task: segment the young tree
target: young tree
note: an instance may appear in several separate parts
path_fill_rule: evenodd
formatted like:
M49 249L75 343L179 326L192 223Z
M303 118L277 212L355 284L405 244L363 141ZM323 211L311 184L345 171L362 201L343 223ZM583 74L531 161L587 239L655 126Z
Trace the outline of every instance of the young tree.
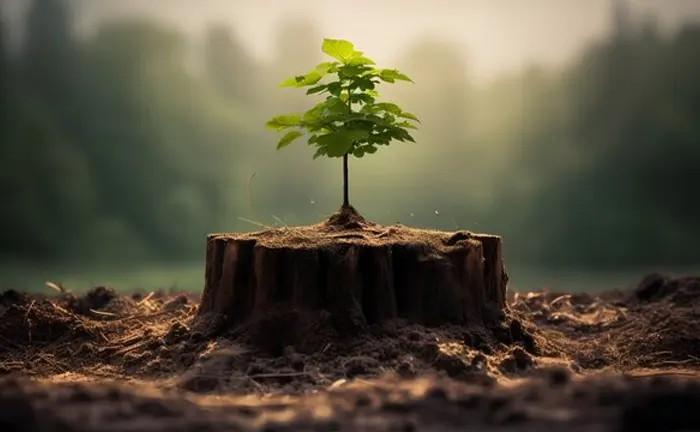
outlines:
M376 102L379 95L375 88L380 82L392 83L399 81L413 82L408 76L395 69L379 69L374 67L375 63L360 51L356 51L353 44L345 40L323 39L322 51L337 61L319 63L311 72L282 81L279 86L300 88L307 87L306 95L327 94L326 98L301 115L293 114L278 116L268 121L266 126L277 131L289 130L278 142L277 149L283 148L307 133L309 145L315 147L314 159L323 156L343 159L343 208L349 208L348 185L348 159L350 155L360 158L367 154L374 154L379 146L388 145L394 140L416 142L407 130L417 128L411 121L420 123L416 116L401 109L398 105L388 102ZM328 76L334 76L330 82L322 82Z

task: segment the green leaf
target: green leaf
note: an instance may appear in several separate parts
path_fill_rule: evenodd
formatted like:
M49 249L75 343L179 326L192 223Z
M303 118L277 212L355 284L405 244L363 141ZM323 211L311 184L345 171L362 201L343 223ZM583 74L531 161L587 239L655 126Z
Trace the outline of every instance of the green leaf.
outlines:
M322 51L326 54L344 63L353 58L353 54L355 53L354 45L350 42L345 40L333 39L325 38L322 45Z
M322 74L314 70L308 73L304 76L302 80L297 83L297 87L300 87L313 85L320 81L323 78L324 74Z
M367 114L363 116L364 121L365 120L374 123L380 126L387 127L391 126L390 124L386 122L386 120L379 116L374 114Z
M306 94L309 95L323 92L323 91L327 90L328 85L318 85L320 86L313 87L307 90Z
M332 97L327 99L325 103L325 107L330 113L339 114L344 114L349 112L349 108L345 101L338 97Z
M338 64L337 62L323 62L318 64L315 68L316 71L324 75L332 71Z
M348 153L356 142L369 138L369 132L362 130L358 130L346 129L324 135L318 137L318 144L326 148L326 155L330 157L341 157Z
M414 138L404 129L400 128L393 128L390 133L392 137L400 141L404 142L406 141L415 142Z
M285 147L300 137L303 136L303 133L295 130L296 131L291 131L286 133L280 140L277 145L278 150Z
M380 132L382 133L377 133L372 135L368 141L370 144L387 145L390 143L393 138L393 136L388 132Z
M363 147L359 147L353 150L353 156L358 157L356 158L361 158L364 156L365 152L364 148Z
M304 80L304 76L300 76L296 76L291 78L286 79L278 84L279 87L297 87L299 82Z
M408 129L412 129L417 130L418 128L414 125L410 123L407 121L401 121L403 122L399 122L395 123L395 127L396 126Z
M341 83L339 82L333 82L328 84L328 90L331 95L335 96L339 96L342 90Z
M376 113L379 111L374 104L367 104L362 107L359 112L365 114L371 114Z
M301 117L297 114L292 114L288 115L283 115L275 117L266 123L266 127L277 131L281 131L290 127L300 126L301 122Z
M379 71L379 78L386 82L392 83L398 80L413 82L408 76L402 73L395 69L383 69Z
M375 65L376 63L372 60L364 56L361 55L350 59L346 64L354 66L365 65Z
M325 147L318 147L316 151L313 156L313 160L315 160L319 157L321 156L325 156L327 154L326 149Z
M303 118L304 122L309 123L313 123L317 121L322 118L325 107L325 102L321 102L310 109L303 114Z
M370 144L366 144L368 145L364 145L360 146L353 150L353 155L356 157L360 158L367 154L372 154L376 153L377 149L374 145Z
M420 121L417 116L408 112L403 111L400 113L396 115L399 117L404 118L416 121L416 122L420 123Z
M345 123L345 127L348 129L355 129L364 130L369 133L373 131L378 126L370 120L363 117L356 117L352 119L348 119Z
M372 80L368 79L364 79L356 81L358 84L360 89L364 91L367 90L372 90L375 88L375 84Z
M401 108L397 105L393 103L385 102L381 102L383 103L379 103L375 104L375 107L382 110L395 115L400 115L402 112Z
M350 99L351 103L356 103L361 102L365 104L372 104L375 102L375 98L366 93L362 92L364 93L357 93L351 94Z
M338 75L340 79L349 80L354 80L359 79L370 80L370 76L367 75L367 72L371 71L371 67L360 65L352 65L348 64L341 66L338 70Z
M313 85L320 81L325 75L325 73L321 73L316 70L314 70L306 74L287 79L278 84L278 86L283 87L303 87Z

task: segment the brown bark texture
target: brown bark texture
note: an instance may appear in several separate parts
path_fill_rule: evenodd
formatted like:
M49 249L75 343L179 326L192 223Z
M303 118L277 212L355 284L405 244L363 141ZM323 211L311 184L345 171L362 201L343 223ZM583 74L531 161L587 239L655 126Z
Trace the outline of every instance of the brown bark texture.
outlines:
M360 328L398 318L425 325L456 324L487 324L497 321L505 307L507 277L503 263L501 238L495 235L477 234L466 231L449 232L417 229L398 225L382 226L366 221L350 207L335 214L327 221L309 226L275 229L243 234L212 234L207 237L205 284L196 320L198 324L207 327L235 327L255 316L279 307L311 312L326 311L338 322Z

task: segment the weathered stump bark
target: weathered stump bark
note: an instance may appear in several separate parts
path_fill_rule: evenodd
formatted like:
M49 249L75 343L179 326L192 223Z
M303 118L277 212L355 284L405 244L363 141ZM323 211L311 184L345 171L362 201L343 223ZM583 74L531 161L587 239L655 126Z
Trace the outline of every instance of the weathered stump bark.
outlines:
M327 311L338 321L354 327L382 323L397 317L427 325L447 323L466 324L485 324L496 319L505 306L506 276L502 256L501 237L464 231L450 232L415 229L402 226L380 226L364 220L350 207L337 213L327 221L315 225L239 234L211 234L207 239L205 285L196 320L202 326L238 326L256 313L263 313L275 307L287 307L302 311Z

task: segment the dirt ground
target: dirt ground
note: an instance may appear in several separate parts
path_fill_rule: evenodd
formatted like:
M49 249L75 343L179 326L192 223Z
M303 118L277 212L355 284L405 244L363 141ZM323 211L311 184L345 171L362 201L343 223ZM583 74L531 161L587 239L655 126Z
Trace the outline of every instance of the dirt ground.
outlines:
M700 407L700 278L669 279L650 274L633 290L595 295L547 292L510 293L510 307L500 327L490 329L459 327L426 328L397 321L359 336L338 338L322 314L311 319L292 312L268 316L212 339L190 328L198 300L195 295L161 292L118 295L110 288L98 287L79 297L64 292L47 297L7 291L0 295L0 429L4 431L318 431L322 430L411 431L503 431L579 431L700 430L700 417L694 411Z

